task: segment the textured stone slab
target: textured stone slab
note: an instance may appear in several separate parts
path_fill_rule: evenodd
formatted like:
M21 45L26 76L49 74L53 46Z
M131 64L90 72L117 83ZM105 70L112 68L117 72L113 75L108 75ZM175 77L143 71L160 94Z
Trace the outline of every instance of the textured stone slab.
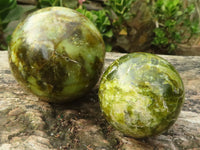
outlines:
M137 140L125 136L111 127L105 120L101 113L98 102L98 95L97 97L98 88L96 88L86 96L72 103L61 105L52 104L38 100L38 98L23 90L17 83L13 77L9 68L7 56L7 52L0 52L0 150L14 149L17 150L36 150L61 149L84 150L110 150L117 149L121 150L148 149L199 149L200 147L200 56L162 56L174 65L179 72L183 80L185 86L186 92L185 104L179 118L173 126L166 132L158 136L145 139ZM105 68L112 62L124 54L114 53L107 53Z

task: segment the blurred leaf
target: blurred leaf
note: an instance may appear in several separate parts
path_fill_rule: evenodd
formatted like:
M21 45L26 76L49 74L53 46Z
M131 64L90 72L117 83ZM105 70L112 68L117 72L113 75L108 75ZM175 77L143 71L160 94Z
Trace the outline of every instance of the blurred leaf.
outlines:
M1 0L0 3L0 16L1 20L5 20L4 19L7 15L11 9L15 8L17 5L16 0Z
M98 17L98 16L90 11L86 10L87 9L82 9L79 8L75 10L77 11L84 15L85 16L91 21L95 24Z
M1 22L4 24L8 23L12 21L17 20L22 16L24 12L22 7L18 5L15 7L16 8L10 10L3 21Z
M122 29L119 33L119 35L127 35L127 31L124 29Z
M0 14L9 10L15 7L17 3L16 4L16 0L1 0L0 3Z
M106 52L108 52L112 51L112 45L111 45L107 43L106 44Z
M112 30L110 30L105 33L103 35L110 38L114 35L113 34Z
M3 51L7 50L8 47L5 45L0 43L0 50L5 50Z

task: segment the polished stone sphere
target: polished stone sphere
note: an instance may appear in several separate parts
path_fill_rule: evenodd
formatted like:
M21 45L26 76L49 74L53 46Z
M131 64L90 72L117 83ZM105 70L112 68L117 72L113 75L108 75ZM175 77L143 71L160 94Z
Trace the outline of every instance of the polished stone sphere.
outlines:
M30 91L41 99L50 102L58 103L71 101L84 95L94 87L98 80L101 74L105 55L105 47L104 42L97 28L86 17L74 10L62 7L48 7L34 12L26 17L16 28L12 35L12 38L9 47L9 61L12 72L18 82L29 91Z
M151 54L147 53L131 53L133 54L128 54L118 59L111 64L105 72L100 83L99 94L100 103L101 109L107 120L107 121L117 129L126 135L131 136L135 138L143 138L151 136L157 135L167 130L176 120L179 114L183 104L184 100L184 86L180 76L173 66L164 59L156 55Z

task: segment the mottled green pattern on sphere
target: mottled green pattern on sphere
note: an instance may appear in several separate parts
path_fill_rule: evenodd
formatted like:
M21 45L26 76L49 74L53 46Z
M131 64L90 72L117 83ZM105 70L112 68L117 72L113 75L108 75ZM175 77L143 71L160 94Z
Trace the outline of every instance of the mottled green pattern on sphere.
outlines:
M30 91L44 100L52 102L67 102L84 95L87 92L95 85L98 80L102 70L105 54L105 46L102 38L99 32L93 24L84 16L74 10L62 7L51 7L39 10L30 15L18 25L13 34L12 37L9 48L9 57L10 65L14 75L19 82Z
M137 138L142 138L159 134L168 129L176 120L180 112L182 105L184 101L184 88L183 83L178 73L171 64L162 58L158 56L152 54L144 53L133 53L124 56L112 63L105 72L100 83L99 96L101 108L107 120L116 128L121 131L126 135L131 136Z

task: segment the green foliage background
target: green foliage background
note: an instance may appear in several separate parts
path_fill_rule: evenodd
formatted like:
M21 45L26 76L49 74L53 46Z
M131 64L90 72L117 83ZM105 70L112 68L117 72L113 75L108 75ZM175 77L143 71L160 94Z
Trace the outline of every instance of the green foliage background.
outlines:
M0 3L0 49L7 49L7 45L10 39L10 35L5 37L5 34L9 31L8 24L13 21L22 18L23 15L29 11L29 12L46 7L59 6L67 7L75 9L90 19L96 26L99 30L106 44L106 51L112 51L112 43L121 30L126 31L126 21L129 20L135 16L130 10L136 0L103 0L103 6L101 10L87 10L84 4L87 4L88 0L82 4L81 2L79 5L78 0L39 0L36 6L31 10L24 10L21 6L17 4L16 0L1 0ZM146 0L146 2L150 8L152 19L155 24L155 29L153 30L154 36L151 44L153 48L162 50L165 49L170 53L177 49L177 45L181 43L185 43L189 42L192 37L199 35L200 30L199 27L199 20L195 20L191 21L191 15L194 13L195 9L194 3L185 7L182 0Z
M151 10L152 12L153 20L154 20L156 24L156 28L154 30L155 36L152 42L153 45L160 49L167 49L170 54L173 51L177 48L177 44L185 43L189 42L192 37L199 34L200 31L199 26L199 20L193 21L190 19L195 10L195 8L194 4L192 4L185 8L182 0L158 0L154 2L153 2L151 6L152 6Z
M7 49L7 42L9 41L10 37L9 35L5 40L5 37L2 35L6 32L6 28L11 21L19 19L20 17L23 13L23 12L20 6L18 5L17 4L16 0L1 0L0 3L0 48L3 49Z

